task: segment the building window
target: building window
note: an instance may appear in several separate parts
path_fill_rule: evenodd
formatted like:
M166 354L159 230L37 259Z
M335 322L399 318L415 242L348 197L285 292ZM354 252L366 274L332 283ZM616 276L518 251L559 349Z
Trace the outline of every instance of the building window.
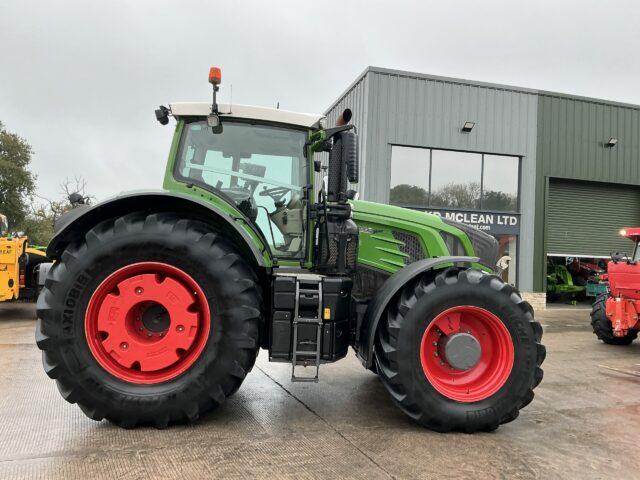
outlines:
M473 153L438 150L432 150L431 165L431 183L430 206L440 208L479 209L481 201L482 155Z
M392 146L392 161L390 191L390 204L418 207L427 207L429 194L429 179L430 151L426 149Z
M518 212L519 157L399 146L392 146L390 192L389 203L406 207L496 211Z
M505 211L518 211L518 179L519 157L492 155L484 155L483 168L483 187L482 208L486 210Z

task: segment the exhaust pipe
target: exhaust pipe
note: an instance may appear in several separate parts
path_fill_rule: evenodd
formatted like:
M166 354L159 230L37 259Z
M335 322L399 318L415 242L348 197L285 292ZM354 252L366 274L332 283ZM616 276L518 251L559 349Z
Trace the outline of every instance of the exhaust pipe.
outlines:
M343 111L341 115L337 118L335 126L343 126L347 124L348 124L352 117L352 111L348 108Z

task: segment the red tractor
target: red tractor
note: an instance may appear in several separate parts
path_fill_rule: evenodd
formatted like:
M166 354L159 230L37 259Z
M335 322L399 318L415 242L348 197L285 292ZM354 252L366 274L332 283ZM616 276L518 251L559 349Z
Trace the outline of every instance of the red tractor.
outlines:
M608 264L608 272L600 277L609 282L609 292L599 295L593 305L591 315L591 324L597 337L605 343L615 345L629 345L637 337L640 326L639 316L640 312L640 227L622 229L619 233L635 242L632 256L618 253L612 255L612 259Z

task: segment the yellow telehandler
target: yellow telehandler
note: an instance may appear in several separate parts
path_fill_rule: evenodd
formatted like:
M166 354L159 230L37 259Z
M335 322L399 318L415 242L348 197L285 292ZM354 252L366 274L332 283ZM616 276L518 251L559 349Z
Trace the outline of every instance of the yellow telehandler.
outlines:
M39 286L40 265L49 261L45 253L37 248L28 247L28 236L21 233L10 233L6 216L0 214L0 302L22 299L33 300L37 298Z

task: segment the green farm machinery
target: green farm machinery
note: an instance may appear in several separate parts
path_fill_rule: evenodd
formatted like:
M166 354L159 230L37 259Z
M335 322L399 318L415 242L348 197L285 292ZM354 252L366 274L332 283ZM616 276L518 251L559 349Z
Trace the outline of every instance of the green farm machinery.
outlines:
M347 108L334 126L327 127L322 116L251 106L218 104L216 97L222 74L212 67L213 103L174 103L156 110L156 119L165 126L173 117L176 123L162 190L125 193L95 205L80 205L60 219L46 253L54 260L38 302L37 345L42 349L45 372L56 381L62 396L94 420L107 419L121 426L152 425L158 427L195 420L237 391L263 348L271 361L291 364L291 381L318 382L320 366L345 358L351 346L365 370L377 374L395 404L418 423L438 431L488 431L513 420L533 398L533 390L542 379L541 364L545 356L541 328L532 309L515 288L491 273L497 254L497 241L481 231L428 214L355 199L359 172L358 137Z

